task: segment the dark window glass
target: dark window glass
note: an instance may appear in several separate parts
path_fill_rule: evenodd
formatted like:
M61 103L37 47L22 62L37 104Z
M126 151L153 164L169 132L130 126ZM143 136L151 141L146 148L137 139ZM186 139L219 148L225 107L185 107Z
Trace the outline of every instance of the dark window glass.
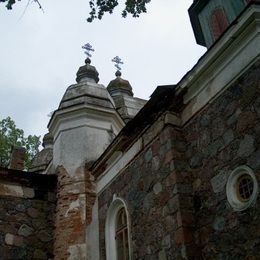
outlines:
M246 175L242 175L238 180L237 186L237 190L238 198L242 201L248 201L253 193L254 186L253 181L251 177L252 176Z
M127 219L126 212L124 208L122 208L118 213L117 217L116 228L116 234L117 254L117 260L128 260L129 258L129 251L128 234Z

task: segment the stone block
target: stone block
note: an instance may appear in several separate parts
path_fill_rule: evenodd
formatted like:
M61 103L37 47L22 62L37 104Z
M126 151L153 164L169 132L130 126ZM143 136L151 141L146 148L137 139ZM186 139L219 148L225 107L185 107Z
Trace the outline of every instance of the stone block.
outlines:
M222 231L224 228L226 224L226 221L224 217L218 216L217 216L214 221L213 224L213 229L216 231Z
M227 123L228 125L232 125L237 122L237 120L239 116L241 113L241 109L239 108L238 107L233 115L232 115L228 118Z
M152 160L152 151L150 147L146 152L145 155L145 161L148 162Z
M167 177L165 181L165 185L168 186L173 186L176 182L177 184L177 176L176 172L171 172L173 173L170 173Z
M8 232L5 236L5 242L7 245L16 246L22 246L23 244L23 238L19 236L14 235L9 233Z
M143 203L143 208L146 210L148 210L153 207L154 203L154 201L152 193L150 193L144 198Z
M20 185L16 185L12 184L12 185L1 183L0 186L0 195L3 196L21 197L23 197L24 193L23 195L23 190L21 186Z
M225 145L229 145L234 139L234 134L232 129L227 130L223 135L223 138Z
M237 153L238 156L241 157L247 157L252 153L253 153L255 149L254 144L254 137L250 135L245 135L241 142L240 141L239 149Z
M28 215L33 218L36 218L39 214L39 210L34 208L29 208L27 211Z
M204 148L208 146L211 141L211 134L209 130L207 129L206 129L201 132L199 140L198 139L199 147L200 147Z
M156 195L159 194L162 190L162 184L159 182L158 182L153 186L153 190Z
M223 147L224 149L224 144L221 138L218 139L209 145L208 150L207 149L208 154L212 157L216 156L217 152L221 150Z
M25 212L26 208L24 204L17 204L15 208L15 210L19 211L20 212Z
M220 171L217 175L212 178L211 181L210 181L214 192L217 193L222 192L224 190L227 180L227 172L225 171Z
M33 234L34 230L33 228L25 224L24 224L19 228L18 233L21 237L22 236L27 237Z
M209 114L203 114L201 117L200 121L200 125L203 127L209 126L209 125L211 122L211 118Z
M160 160L158 156L154 156L156 157L153 157L152 162L152 171L154 171L154 172L158 170L160 166Z
M170 162L172 162L170 161L174 158L173 153L170 149L165 155L164 164L166 164Z
M170 235L166 235L162 240L162 247L165 248L170 248L171 246L171 239Z

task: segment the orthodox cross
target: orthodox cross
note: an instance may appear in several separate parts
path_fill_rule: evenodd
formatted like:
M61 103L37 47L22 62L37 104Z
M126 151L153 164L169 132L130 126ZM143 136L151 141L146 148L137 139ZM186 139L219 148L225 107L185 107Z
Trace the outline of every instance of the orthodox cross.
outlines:
M88 43L82 46L82 48L86 50L85 51L84 53L89 57L93 57L92 56L90 53L90 52L94 52L94 50L90 44Z
M122 58L120 58L117 56L113 58L112 61L113 62L115 63L115 66L120 72L121 68L119 65L120 64L124 64L121 59Z

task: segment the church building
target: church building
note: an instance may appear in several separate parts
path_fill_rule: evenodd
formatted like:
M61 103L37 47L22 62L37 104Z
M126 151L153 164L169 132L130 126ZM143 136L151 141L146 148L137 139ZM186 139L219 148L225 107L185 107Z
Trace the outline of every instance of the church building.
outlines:
M0 259L136 260L215 259L240 259L255 260L260 259L260 209L259 205L260 159L260 0L194 0L188 11L197 43L206 47L207 51L177 84L158 86L147 101L134 96L130 83L123 78L120 71L116 71L116 78L106 87L99 83L99 73L88 57L78 71L75 83L67 88L58 107L53 113L48 125L49 132L43 139L44 149L34 158L31 170L23 171L23 149L14 150L9 169L0 167Z

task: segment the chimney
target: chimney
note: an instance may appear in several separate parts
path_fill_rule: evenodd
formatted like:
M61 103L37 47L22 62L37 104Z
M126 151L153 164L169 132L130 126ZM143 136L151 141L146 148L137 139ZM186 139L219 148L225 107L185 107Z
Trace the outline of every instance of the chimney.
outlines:
M22 147L13 147L12 150L9 166L8 168L10 169L19 170L24 170L25 158L26 153L26 149Z

